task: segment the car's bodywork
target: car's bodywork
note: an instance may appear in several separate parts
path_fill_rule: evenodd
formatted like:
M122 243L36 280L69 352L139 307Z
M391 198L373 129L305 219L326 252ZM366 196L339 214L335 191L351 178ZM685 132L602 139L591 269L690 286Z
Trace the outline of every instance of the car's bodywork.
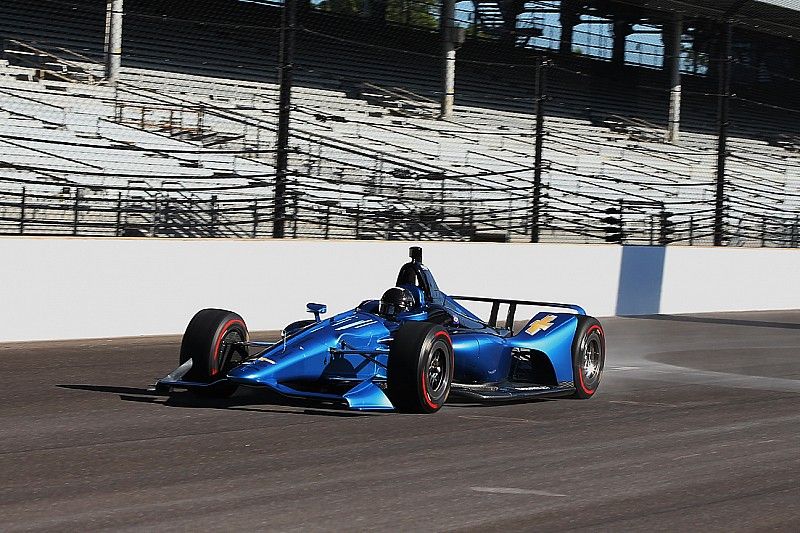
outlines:
M315 320L301 321L288 326L278 343L247 342L238 343L259 349L220 378L241 385L268 388L288 396L336 402L356 410L377 410L394 408L386 393L388 358L394 334L405 321L426 321L442 325L450 336L454 353L454 369L451 393L476 400L504 400L547 395L569 395L575 391L572 348L579 316L586 314L580 306L566 304L454 296L446 294L440 290L431 272L421 263L421 250L412 247L412 260L401 267L396 285L410 291L414 298L414 308L391 318L378 314L378 300L367 300L351 310L323 319L318 315L326 310L320 304L309 304L309 311L314 313ZM205 387L211 384L185 380L192 364L190 360L159 382L160 387ZM515 312L519 305L530 305L557 311L538 312L515 332ZM491 315L488 321L483 321L460 303L470 301L491 303ZM508 306L504 324L497 328L497 316L501 305Z

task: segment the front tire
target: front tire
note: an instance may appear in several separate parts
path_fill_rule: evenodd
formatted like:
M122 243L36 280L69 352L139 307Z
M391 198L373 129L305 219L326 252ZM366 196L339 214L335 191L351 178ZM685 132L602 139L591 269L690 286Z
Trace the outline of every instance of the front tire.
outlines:
M394 406L401 412L418 413L433 413L440 409L448 397L453 376L454 364L454 353L450 337L446 330L440 326L425 322L406 322L400 326L393 338L388 359L387 380L387 393Z
M204 395L218 397L229 397L236 391L237 385L224 379L228 371L242 362L247 356L247 348L237 347L232 344L248 340L248 331L244 320L236 313L219 309L204 309L195 314L188 326L182 340L180 355L180 364L192 358L192 367L186 378L195 381L208 383L217 382L210 385L193 389L194 392Z
M578 325L573 342L572 349L573 375L575 390L573 397L581 399L587 399L594 395L599 385L605 358L605 337L602 327L597 319L587 316L579 316Z

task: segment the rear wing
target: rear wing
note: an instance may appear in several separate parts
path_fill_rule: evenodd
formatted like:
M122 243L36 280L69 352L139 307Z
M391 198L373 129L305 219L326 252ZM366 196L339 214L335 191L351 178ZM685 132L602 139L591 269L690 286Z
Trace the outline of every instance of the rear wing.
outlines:
M585 310L580 306L573 304L519 300L482 297L464 296L454 296L450 295L449 298L458 301L469 301L491 303L492 305L488 324L492 325L496 324L501 303L509 305L504 328L512 331L517 305L526 305L549 308L564 309L568 309L579 315L586 315Z

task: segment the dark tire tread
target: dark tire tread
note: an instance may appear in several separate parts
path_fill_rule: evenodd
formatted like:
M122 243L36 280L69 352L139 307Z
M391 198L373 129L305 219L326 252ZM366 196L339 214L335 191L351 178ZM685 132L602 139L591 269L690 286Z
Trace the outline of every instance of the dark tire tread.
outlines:
M596 318L589 316L578 316L578 324L572 346L572 354L573 382L575 387L575 391L572 396L574 398L583 399L587 399L593 396L596 392L601 379L605 360L605 335L600 323ZM600 345L600 374L591 389L587 390L581 383L583 356L583 350L586 340L591 335L599 335Z
M201 382L209 382L220 379L229 368L217 368L221 362L215 359L215 349L222 336L232 329L237 329L243 338L247 341L248 335L247 328L243 319L237 314L230 311L219 309L203 309L194 315L186 329L182 341L180 353L180 365L192 358L192 368L187 376L189 380ZM206 396L221 397L230 397L236 390L238 385L225 381L210 386L194 388L193 392Z
M406 322L395 332L391 345L387 373L388 382L387 393L394 406L401 412L412 413L430 413L438 411L446 400L449 392L453 374L453 349L445 329L438 325L426 322ZM447 337L448 359L446 388L441 398L433 407L426 401L422 387L421 379L424 366L427 362L428 353L442 332Z

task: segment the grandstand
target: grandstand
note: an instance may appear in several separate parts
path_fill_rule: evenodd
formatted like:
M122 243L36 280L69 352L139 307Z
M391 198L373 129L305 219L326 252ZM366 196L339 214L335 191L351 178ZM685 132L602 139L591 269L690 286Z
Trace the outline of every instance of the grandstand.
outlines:
M440 118L439 33L427 29L328 12L309 4L302 11L293 75L286 233L288 237L531 241L535 169L537 81L545 86L541 176L543 193L539 223L542 241L604 242L618 236L626 243L708 244L712 241L718 144L716 67L707 55L705 73L683 73L679 143L665 142L670 97L668 72L653 65L632 64L534 46L544 31L517 32L514 44L492 34L486 7L474 10L472 32L458 51L453 115ZM0 7L3 56L0 67L0 234L28 234L265 237L273 233L278 119L281 6L228 0L202 2L129 2L125 15L122 69L116 84L108 83L104 61L105 2L94 0L44 0L33 9L22 0L6 0ZM800 239L800 64L772 68L769 56L757 65L748 54L762 36L749 27L738 28L725 162L725 242L734 245L797 246ZM693 47L699 43L707 11L698 10L689 25ZM763 37L798 49L794 38L776 31Z

